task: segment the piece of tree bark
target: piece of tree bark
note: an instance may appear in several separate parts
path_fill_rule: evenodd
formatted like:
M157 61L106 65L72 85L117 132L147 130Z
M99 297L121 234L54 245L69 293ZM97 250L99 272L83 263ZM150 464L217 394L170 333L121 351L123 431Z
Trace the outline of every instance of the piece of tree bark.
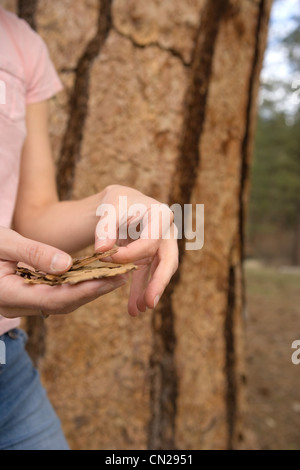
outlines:
M29 267L18 266L16 273L24 278L25 283L30 284L44 284L52 286L66 284L75 284L89 280L105 278L125 274L138 268L133 263L119 264L101 260L116 253L117 248L101 253L95 253L91 255L73 259L73 263L69 270L62 274L58 275L51 274L28 268Z

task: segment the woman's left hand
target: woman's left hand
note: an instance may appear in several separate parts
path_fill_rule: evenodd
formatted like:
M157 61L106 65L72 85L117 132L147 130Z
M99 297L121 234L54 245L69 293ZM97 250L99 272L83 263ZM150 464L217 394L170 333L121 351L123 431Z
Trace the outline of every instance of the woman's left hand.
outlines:
M100 218L96 228L95 251L105 251L110 249L115 245L119 246L118 252L112 256L112 261L118 263L126 263L133 262L139 267L132 275L132 281L128 305L128 311L130 315L135 316L149 308L155 308L165 289L178 267L178 256L177 229L175 225L173 212L166 205L131 188L117 185L113 185L106 188L101 204L97 210L97 214Z

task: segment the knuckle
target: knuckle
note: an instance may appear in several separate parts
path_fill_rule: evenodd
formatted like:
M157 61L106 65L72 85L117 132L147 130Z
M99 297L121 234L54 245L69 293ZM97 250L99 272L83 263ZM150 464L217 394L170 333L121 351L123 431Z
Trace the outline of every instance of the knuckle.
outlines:
M25 248L24 253L28 262L34 266L39 265L42 260L45 259L46 254L44 249L43 249L41 245L30 243Z

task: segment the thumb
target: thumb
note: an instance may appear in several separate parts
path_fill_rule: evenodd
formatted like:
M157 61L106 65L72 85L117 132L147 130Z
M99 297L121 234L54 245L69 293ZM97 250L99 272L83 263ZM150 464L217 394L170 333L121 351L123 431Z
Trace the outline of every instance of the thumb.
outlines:
M25 263L37 269L47 273L58 274L67 271L72 265L72 257L66 253L51 246L32 240L26 238L11 230L4 230L6 232L0 231L1 243L1 253L0 258L12 261Z

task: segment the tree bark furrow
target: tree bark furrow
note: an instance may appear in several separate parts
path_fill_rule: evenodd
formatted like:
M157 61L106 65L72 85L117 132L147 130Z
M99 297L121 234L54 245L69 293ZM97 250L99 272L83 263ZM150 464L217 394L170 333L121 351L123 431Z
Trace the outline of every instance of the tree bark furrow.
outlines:
M69 111L69 119L66 131L63 140L60 155L57 166L57 182L58 192L61 199L71 199L72 191L76 165L80 158L81 145L83 137L84 127L88 110L89 94L89 75L91 66L93 61L99 54L105 42L111 28L112 21L111 16L112 0L99 0L99 11L97 32L94 38L89 42L76 67L76 75L73 90L70 98Z
M245 133L243 138L241 151L242 159L239 200L240 202L239 225L241 257L242 260L244 255L243 251L245 238L245 212L246 208L245 199L246 195L245 186L249 179L250 158L249 145L252 137L253 123L252 115L254 107L256 107L256 94L258 77L261 67L262 57L261 36L262 28L264 29L267 22L269 13L266 9L265 0L260 0L259 7L257 25L255 36L255 45L252 66L250 71L248 93L248 101L246 110L245 127Z
M214 3L207 1L202 14L192 60L190 80L186 95L185 112L183 123L182 143L175 166L174 183L169 195L169 204L178 203L182 206L190 202L196 180L200 158L199 150L202 131L205 120L205 113L210 81L215 45L220 22L226 11L228 1L219 0ZM174 327L175 317L173 309L172 298L174 291L180 280L180 267L167 288L159 307L153 314L153 351L150 363L150 368L152 373L151 394L151 418L149 430L149 449L168 449L176 447L175 438L176 403L178 391L178 382L174 355L176 346L175 325ZM181 262L184 254L184 239L179 241L179 258Z
M238 319L244 309L246 301L243 269L245 238L245 228L246 212L251 154L251 147L253 140L253 136L255 120L253 114L256 108L256 103L258 87L259 75L262 63L264 47L264 41L261 35L266 32L270 11L270 3L267 5L265 0L260 0L258 7L252 63L250 67L249 80L247 96L248 97L245 115L245 130L243 138L241 142L241 163L239 197L238 232L237 243L235 243L236 257L237 262L233 262L232 250L229 259L228 294L227 313L226 311L224 333L226 348L226 361L225 366L227 386L226 392L227 440L228 449L233 449L235 445L236 423L239 408L237 394L238 384L237 386L236 348L235 339ZM236 300L239 295L241 299L241 307L237 309ZM240 280L237 282L237 272L240 272Z
M36 20L35 16L38 2L38 0L18 0L17 6L18 14L19 17L27 21L30 26L35 30L37 29L36 26Z
M235 307L236 285L235 266L229 265L228 287L227 314L225 320L225 327L224 332L226 348L225 359L225 371L227 384L226 385L226 404L227 426L227 450L233 450L234 433L237 410L237 403L236 398L237 394L236 373L235 347L234 326Z

